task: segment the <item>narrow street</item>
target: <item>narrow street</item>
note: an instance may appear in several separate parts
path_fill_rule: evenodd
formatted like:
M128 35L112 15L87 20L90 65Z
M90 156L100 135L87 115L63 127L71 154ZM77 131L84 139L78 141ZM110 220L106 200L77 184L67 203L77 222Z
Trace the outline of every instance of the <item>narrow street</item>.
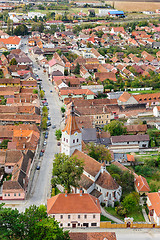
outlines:
M42 68L38 65L33 57L28 52L28 46L24 43L27 43L27 39L23 39L23 45L21 49L25 52L27 52L29 57L30 57L33 62L33 68L37 68L36 69L40 68L41 69L37 71L37 73L42 81L43 90L45 91L45 96L47 100L49 109L49 113L51 117L51 125L55 124L56 125L56 129L52 129L52 126L50 126L48 132L49 132L47 141L47 145L42 147L43 148L45 149L44 156L39 159L38 160L38 165L40 166L40 170L35 170L35 172L31 188L30 194L26 200L24 201L12 201L12 203L9 201L5 201L6 205L6 207L14 207L18 209L19 211L23 211L29 206L34 204L38 206L42 204L46 204L47 202L47 198L50 197L51 184L52 170L52 165L55 153L57 153L60 151L60 147L57 146L57 141L55 137L55 131L61 127L62 123L62 116L60 110L61 106L63 105L61 101L60 101L56 92L55 91L54 87L48 79L47 74L43 72L43 68ZM52 93L50 92L52 89Z

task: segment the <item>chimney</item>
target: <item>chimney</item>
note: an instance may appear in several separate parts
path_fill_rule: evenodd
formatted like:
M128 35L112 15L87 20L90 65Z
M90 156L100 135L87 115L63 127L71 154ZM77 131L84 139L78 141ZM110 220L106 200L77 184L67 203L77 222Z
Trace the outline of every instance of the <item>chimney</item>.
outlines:
M67 190L65 190L65 197L67 197Z
M81 189L80 192L80 196L82 196L83 191Z

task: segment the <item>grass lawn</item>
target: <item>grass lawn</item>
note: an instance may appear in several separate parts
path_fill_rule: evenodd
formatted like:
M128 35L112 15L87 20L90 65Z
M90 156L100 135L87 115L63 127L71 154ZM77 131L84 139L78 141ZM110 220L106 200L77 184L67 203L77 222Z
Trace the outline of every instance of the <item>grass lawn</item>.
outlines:
M116 223L112 220L111 220L103 215L100 216L100 221L110 221L112 223Z
M154 90L150 90L136 91L130 91L128 92L133 93L146 94L155 93L160 92L160 90L158 89Z
M136 222L143 222L145 221L141 210L137 211L136 211L130 214L127 214L127 217L133 217L135 223ZM124 217L120 216L116 213L115 209L111 207L105 207L105 210L112 215L123 221L124 221Z
M109 207L105 207L106 212L107 212L112 215L123 221L124 221L124 217L120 216L116 213L115 208Z

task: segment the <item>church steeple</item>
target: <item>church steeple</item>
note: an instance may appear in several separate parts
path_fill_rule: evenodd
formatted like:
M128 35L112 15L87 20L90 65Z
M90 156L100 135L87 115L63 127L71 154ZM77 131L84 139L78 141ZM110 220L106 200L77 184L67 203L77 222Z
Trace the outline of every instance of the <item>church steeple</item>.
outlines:
M70 115L69 115L67 123L65 127L62 131L62 132L66 132L65 131L70 135L72 135L76 132L80 133L81 132L77 124L75 117L74 106L73 102L72 102Z
M69 115L66 126L65 127L62 131L62 137L61 152L71 156L75 149L82 150L82 134L77 124L75 117L74 106L73 102L72 101L71 108L70 115Z

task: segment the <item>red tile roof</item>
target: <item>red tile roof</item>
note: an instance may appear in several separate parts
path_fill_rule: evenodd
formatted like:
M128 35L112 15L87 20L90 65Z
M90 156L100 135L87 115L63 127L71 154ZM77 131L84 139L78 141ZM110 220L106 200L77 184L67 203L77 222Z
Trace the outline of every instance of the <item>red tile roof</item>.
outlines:
M66 194L59 194L47 200L47 213L50 214L56 214L60 213L62 214L73 213L101 213L100 207L99 200L89 194L82 194L82 196L79 194Z
M69 235L72 240L116 240L116 234L113 232L87 232L89 233L85 232L86 233L80 232L70 232Z
M151 203L151 206L148 206L149 210L155 209L154 210L155 212L158 217L160 216L160 193L158 192L154 192L152 193L148 193L147 195Z
M150 190L150 188L148 184L146 179L140 175L141 176L137 176L135 179L135 184L138 191L139 192L149 192Z

